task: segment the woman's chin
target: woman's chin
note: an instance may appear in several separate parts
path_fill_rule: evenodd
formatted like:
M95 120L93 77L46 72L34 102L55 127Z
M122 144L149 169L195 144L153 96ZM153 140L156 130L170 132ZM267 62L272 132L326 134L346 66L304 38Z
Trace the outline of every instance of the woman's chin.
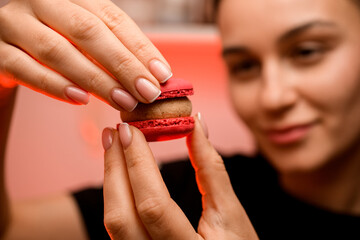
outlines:
M329 162L329 158L327 152L325 148L318 147L314 149L310 146L289 146L285 148L275 148L267 146L264 146L261 148L263 153L267 158L270 164L280 173L288 174L295 173L309 173L314 172L324 167Z

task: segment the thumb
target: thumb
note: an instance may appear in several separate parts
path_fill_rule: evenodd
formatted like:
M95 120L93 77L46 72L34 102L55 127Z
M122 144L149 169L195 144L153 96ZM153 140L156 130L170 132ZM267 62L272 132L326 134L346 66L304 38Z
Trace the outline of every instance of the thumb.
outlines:
M206 205L204 207L216 208L217 209L226 202L237 200L237 198L234 192L222 158L213 147L207 137L207 128L200 114L195 117L195 126L194 130L187 138L187 145L191 162L196 172L196 178L200 193L201 193L204 198L205 202L202 202Z
M221 227L222 229L226 229L238 236L243 236L239 239L258 239L255 231L246 213L233 190L230 179L227 173L223 160L208 140L202 126L204 126L203 120L198 113L195 119L195 126L194 130L187 138L187 143L190 159L195 170L198 187L202 196L203 214L199 223L199 227L203 226L203 230L209 228L204 226L212 226L211 229L217 229L213 226ZM212 235L215 232L210 231Z

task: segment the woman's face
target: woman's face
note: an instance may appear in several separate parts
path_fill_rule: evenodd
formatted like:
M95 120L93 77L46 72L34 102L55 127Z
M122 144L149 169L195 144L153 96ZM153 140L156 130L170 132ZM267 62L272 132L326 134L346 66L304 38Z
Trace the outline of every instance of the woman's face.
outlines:
M285 172L310 171L322 166L332 160L349 151L352 146L356 151L360 138L360 12L351 1L347 0L223 0L219 12L219 25L223 42L224 58L229 70L230 91L235 109L253 132L260 148L278 170Z

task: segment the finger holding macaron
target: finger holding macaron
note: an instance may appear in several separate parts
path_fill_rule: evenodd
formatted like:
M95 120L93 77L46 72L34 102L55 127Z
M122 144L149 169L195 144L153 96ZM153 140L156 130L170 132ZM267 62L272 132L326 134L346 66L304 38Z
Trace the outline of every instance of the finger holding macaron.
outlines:
M0 10L0 71L12 75L18 83L57 99L76 104L88 104L90 93L120 111L132 111L136 106L138 102L149 103L155 100L160 93L160 83L164 82L172 76L171 68L163 56L133 21L130 17L109 0L57 0L18 1L12 0Z
M172 200L168 191L163 181L157 164L143 134L138 129L125 123L119 124L119 130L106 129L103 133L103 143L105 150L104 196L104 221L107 230L112 239L132 239L136 240L141 239L196 239L196 232L178 205Z
M207 130L202 128L205 126L198 114L194 119L196 124L194 130L187 139L191 160L196 171L198 186L203 198L203 211L197 231L193 228L183 211L171 197L162 178L157 164L142 132L138 129L126 123L120 123L118 131L107 129L103 131L103 145L105 149L104 202L104 216L106 228L112 239L190 239L258 239L256 234L244 210L232 189L231 183L225 169L221 167L222 160L207 139Z

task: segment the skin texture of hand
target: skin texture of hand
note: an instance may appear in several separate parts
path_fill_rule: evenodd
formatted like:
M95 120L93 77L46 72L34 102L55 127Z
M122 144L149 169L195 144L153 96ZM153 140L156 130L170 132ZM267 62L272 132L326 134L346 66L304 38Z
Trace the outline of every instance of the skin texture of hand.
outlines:
M171 68L160 53L132 20L120 9L109 0L13 0L0 9L0 71L12 75L21 84L53 97L70 103L85 104L89 101L89 92L119 110L132 110L139 101L146 103L153 101L159 92L159 83L167 80L171 75Z
M236 239L258 239L256 234L243 208L237 198L233 190L223 162L206 137L200 123L197 117L195 130L187 139L191 161L194 167L199 188L202 195L203 211L199 224L198 231L194 229L178 205L171 199L151 151L141 132L137 129L124 124L120 125L119 132L108 128L103 131L103 141L105 153L104 198L105 204L104 209L105 219L105 225L112 239Z

